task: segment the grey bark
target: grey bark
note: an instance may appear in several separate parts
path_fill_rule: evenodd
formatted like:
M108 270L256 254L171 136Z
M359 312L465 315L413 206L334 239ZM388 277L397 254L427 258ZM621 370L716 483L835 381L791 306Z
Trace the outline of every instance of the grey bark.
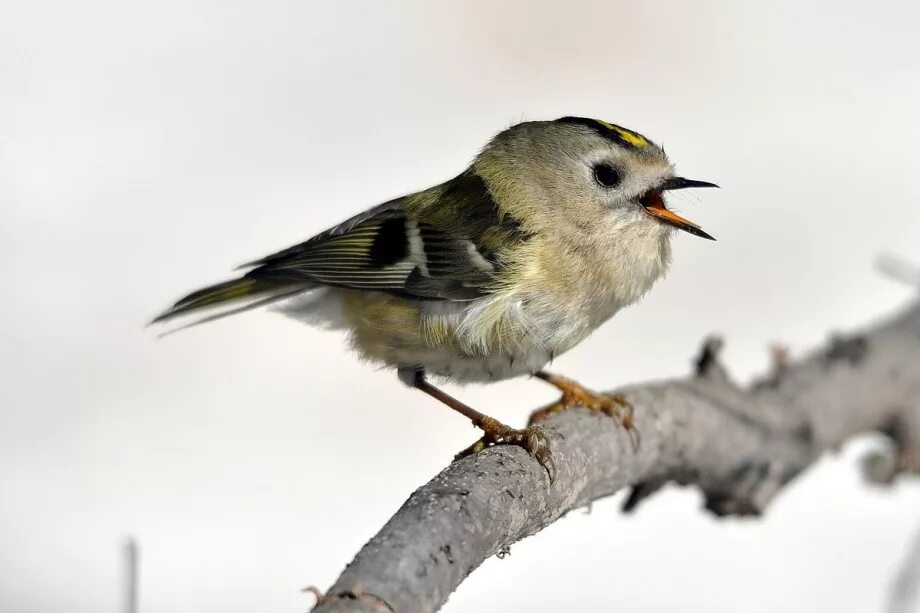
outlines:
M363 547L315 609L316 613L388 611L410 613L437 611L456 587L487 558L548 526L568 512L628 487L632 490L624 506L628 511L669 481L698 487L704 494L706 509L718 515L755 515L761 513L780 489L826 451L838 448L849 436L877 430L890 436L892 450L867 460L867 476L878 482L890 481L899 471L916 470L920 433L920 305L914 305L897 316L859 334L833 337L828 345L795 362L778 361L771 376L744 388L733 383L717 360L720 341L708 341L697 363L697 373L690 378L631 386L616 391L625 394L635 409L635 423L641 435L641 446L634 452L628 436L614 419L581 408L555 414L542 424L549 438L557 470L555 482L521 447L497 446L455 462L415 492L383 528Z

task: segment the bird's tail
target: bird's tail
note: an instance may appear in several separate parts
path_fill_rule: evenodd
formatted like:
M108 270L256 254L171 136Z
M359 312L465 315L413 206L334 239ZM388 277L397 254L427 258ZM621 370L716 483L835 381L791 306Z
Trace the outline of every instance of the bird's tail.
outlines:
M193 292L182 298L149 323L153 324L165 322L174 318L200 311L215 309L237 305L232 308L225 308L202 318L164 333L169 334L176 331L262 306L291 297L313 288L313 284L297 281L258 278L244 276L239 278L209 286Z

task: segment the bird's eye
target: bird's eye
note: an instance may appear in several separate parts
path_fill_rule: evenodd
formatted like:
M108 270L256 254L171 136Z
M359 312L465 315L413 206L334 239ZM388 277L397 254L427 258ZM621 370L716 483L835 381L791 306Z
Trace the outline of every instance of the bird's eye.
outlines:
M608 188L616 186L621 181L620 173L613 167L607 164L597 164L594 169L594 176L597 183L603 187Z

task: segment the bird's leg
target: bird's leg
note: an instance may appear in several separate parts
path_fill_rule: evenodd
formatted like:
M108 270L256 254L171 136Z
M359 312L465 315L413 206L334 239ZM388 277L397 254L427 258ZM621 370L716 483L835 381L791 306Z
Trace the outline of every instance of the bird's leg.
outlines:
M411 376L411 386L427 394L470 419L474 426L483 430L483 435L481 439L456 455L457 459L473 454L493 445L516 445L525 449L543 466L552 481L555 476L555 467L551 454L548 440L540 427L532 425L520 430L512 428L491 417L476 410L441 390L427 381L424 371L418 370Z
M628 433L634 450L639 448L639 435L633 419L633 407L622 394L601 394L586 388L570 379L543 371L538 371L534 376L552 385L561 391L561 397L558 401L532 413L528 423L532 425L544 420L551 414L563 411L576 406L599 411L617 420Z

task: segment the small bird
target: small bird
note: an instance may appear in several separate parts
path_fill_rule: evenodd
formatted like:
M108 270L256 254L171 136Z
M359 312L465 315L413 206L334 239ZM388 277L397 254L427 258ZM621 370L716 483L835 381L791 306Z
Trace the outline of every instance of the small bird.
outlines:
M377 205L306 241L240 267L249 270L240 277L190 293L154 320L154 324L199 311L218 309L190 326L275 302L281 312L312 324L348 331L352 347L366 360L395 369L401 382L426 393L469 418L484 434L468 452L496 444L516 444L530 451L553 477L554 469L547 439L537 424L516 430L458 401L430 383L428 375L460 382L491 382L528 374L544 380L562 390L561 408L580 405L616 416L627 429L632 428L631 409L623 397L601 395L543 369L557 356L575 346L620 309L640 299L667 270L671 258L670 237L674 228L711 240L709 233L665 207L664 192L687 188L718 187L712 183L677 177L663 149L638 133L602 120L565 116L557 120L520 122L494 136L464 172L442 184Z

